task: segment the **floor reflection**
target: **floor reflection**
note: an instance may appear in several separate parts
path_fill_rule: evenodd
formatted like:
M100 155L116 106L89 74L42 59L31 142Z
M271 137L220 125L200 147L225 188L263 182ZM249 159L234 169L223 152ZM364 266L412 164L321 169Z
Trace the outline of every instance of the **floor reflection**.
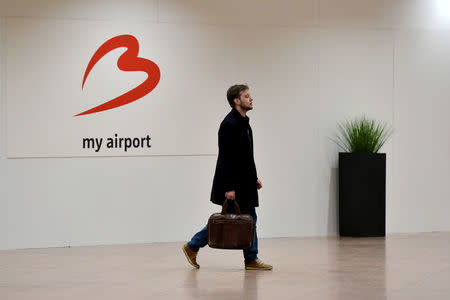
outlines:
M193 299L245 299L254 300L258 299L258 281L261 276L264 276L263 272L268 272L266 271L248 271L240 270L232 271L232 273L224 271L213 271L214 275L210 270L201 270L193 269L186 272L186 277L184 286L189 292L189 296Z
M353 299L362 297L361 299L368 295L374 296L378 299L387 299L386 292L386 242L384 238L340 238L329 245L330 270L331 282L335 283L334 287L335 291L336 299L340 299L345 300L353 298Z

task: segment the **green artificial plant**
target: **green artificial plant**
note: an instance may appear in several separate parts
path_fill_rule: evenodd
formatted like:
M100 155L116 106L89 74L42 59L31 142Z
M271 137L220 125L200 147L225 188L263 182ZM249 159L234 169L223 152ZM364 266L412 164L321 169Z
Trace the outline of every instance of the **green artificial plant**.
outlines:
M385 122L376 122L375 120L367 119L364 115L363 117L357 118L351 121L347 121L338 123L338 128L339 132L337 135L337 140L333 140L340 148L346 152L361 153L377 153L391 135L392 135L393 131Z

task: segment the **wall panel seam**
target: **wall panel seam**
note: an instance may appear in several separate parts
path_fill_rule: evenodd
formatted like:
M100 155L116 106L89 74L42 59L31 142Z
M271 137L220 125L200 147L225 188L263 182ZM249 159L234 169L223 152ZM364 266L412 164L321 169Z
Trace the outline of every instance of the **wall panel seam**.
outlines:
M6 136L7 132L7 119L6 94L7 96L6 89L6 43L6 17L0 17L0 93L1 117L0 115L1 123L1 149L0 158L2 159L6 158L7 152L7 140Z

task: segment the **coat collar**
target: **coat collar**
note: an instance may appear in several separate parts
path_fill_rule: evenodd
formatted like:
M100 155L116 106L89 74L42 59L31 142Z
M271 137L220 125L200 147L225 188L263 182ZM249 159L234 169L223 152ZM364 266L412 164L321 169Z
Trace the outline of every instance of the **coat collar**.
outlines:
M248 124L249 122L249 117L247 116L243 117L234 107L231 112L234 117L235 118L241 123L243 123Z

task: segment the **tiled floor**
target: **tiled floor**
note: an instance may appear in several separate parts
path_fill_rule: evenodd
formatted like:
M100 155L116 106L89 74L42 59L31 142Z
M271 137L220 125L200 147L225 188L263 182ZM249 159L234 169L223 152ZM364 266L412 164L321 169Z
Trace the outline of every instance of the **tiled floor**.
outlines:
M207 248L201 249L198 260L201 266L199 270L193 269L187 262L181 250L182 243L164 243L18 250L0 251L0 299L216 299L346 299L450 299L450 233L392 234L385 238L294 238L260 239L260 258L274 265L274 271L244 271L241 251L219 250Z

